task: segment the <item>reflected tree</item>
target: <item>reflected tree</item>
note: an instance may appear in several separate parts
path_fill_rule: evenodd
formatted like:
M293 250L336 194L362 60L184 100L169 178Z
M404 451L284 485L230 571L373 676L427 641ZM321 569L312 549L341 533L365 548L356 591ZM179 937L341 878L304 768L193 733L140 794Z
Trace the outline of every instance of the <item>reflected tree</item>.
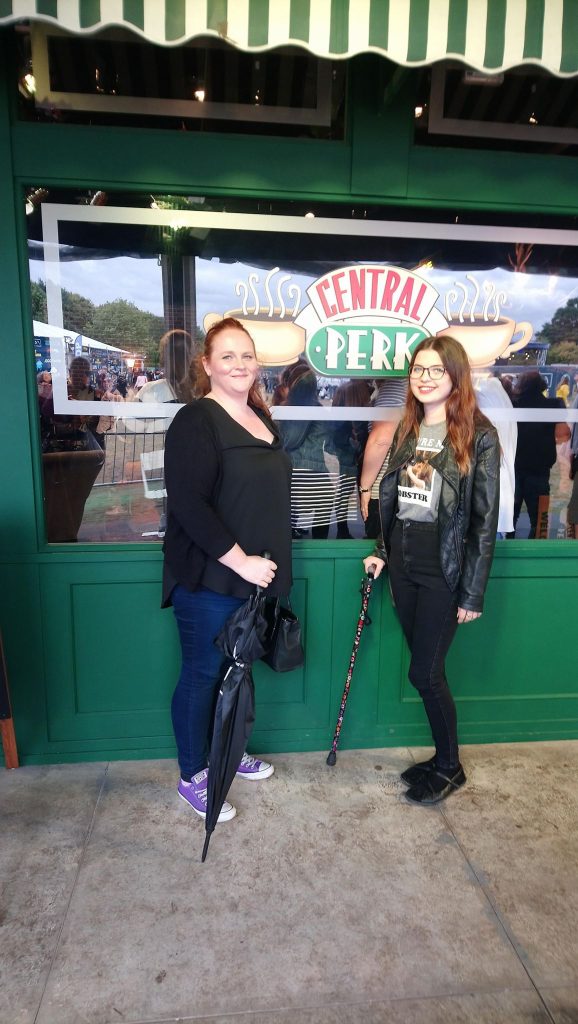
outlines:
M547 363L560 362L578 362L578 298L571 298L565 305L557 310L551 320L545 324L537 334L538 340L551 343L547 358Z

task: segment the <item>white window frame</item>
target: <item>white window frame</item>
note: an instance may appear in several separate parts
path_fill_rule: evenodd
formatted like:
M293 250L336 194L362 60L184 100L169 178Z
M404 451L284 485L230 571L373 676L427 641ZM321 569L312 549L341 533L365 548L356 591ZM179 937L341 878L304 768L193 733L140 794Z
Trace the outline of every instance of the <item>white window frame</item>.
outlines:
M458 69L464 71L463 65L437 64L432 69L430 95L430 103L428 115L428 133L481 138L492 138L531 143L555 143L569 145L578 145L578 129L542 125L522 124L511 122L495 122L445 117L444 111L447 71ZM491 88L491 76L488 75L488 88Z
M42 217L48 323L64 332L60 267L59 227L62 222L126 224L209 230L213 229L249 232L294 233L313 236L322 235L367 238L426 238L435 240L540 244L555 246L578 246L578 231L559 229L539 229L502 226L369 220L234 213L85 206L42 203ZM275 419L368 420L399 418L399 410L379 408L274 407ZM94 403L68 399L66 383L66 353L64 341L56 336L51 342L51 363L54 371L53 388L55 413L71 415L95 415ZM491 418L504 422L539 421L548 422L578 422L578 409L518 409L493 409ZM105 403L98 408L101 413L146 419L157 417L171 419L181 406L177 404L145 403L124 402L116 411L114 403Z
M38 107L148 116L181 117L211 120L225 120L233 122L291 124L326 127L331 125L331 102L332 76L331 61L317 59L317 105L313 108L306 108L245 104L230 104L206 101L106 95L95 95L84 93L53 91L50 87L50 76L48 42L50 38L70 35L58 28L35 22L31 27L32 62L36 86L35 102ZM111 30L100 34L99 39L126 39L126 35ZM207 40L193 41L186 45L198 48L207 44Z

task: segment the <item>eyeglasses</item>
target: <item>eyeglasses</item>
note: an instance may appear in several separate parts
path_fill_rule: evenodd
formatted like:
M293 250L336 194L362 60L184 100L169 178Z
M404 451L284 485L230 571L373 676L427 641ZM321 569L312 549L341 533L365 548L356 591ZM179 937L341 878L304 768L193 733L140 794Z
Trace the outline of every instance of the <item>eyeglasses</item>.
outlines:
M409 376L413 378L420 379L427 373L429 379L436 381L442 379L446 372L446 368L440 365L429 367L425 367L415 363L410 370Z

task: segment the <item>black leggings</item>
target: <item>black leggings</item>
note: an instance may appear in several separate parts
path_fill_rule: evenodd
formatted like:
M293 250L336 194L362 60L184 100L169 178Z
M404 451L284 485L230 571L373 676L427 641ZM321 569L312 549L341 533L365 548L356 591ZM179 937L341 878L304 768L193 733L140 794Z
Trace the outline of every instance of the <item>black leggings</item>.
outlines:
M439 545L437 524L422 523L396 520L391 539L389 574L392 593L402 628L411 652L409 679L422 698L429 721L436 750L436 761L441 769L456 768L459 763L456 708L445 676L445 659L457 629L457 593L450 590L442 574L439 558Z

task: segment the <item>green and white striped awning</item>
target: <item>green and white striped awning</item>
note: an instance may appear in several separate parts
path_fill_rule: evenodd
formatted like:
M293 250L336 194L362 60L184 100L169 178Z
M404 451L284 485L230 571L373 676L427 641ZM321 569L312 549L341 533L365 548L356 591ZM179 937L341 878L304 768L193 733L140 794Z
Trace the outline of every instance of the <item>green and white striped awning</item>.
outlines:
M259 51L290 44L304 47L319 57L344 58L363 52L376 52L403 66L416 66L453 58L490 73L529 63L540 66L559 76L578 74L578 0L0 0L0 25L26 18L52 23L74 33L91 33L106 27L121 25L138 33L153 43L175 46L199 36L216 36L245 51Z

